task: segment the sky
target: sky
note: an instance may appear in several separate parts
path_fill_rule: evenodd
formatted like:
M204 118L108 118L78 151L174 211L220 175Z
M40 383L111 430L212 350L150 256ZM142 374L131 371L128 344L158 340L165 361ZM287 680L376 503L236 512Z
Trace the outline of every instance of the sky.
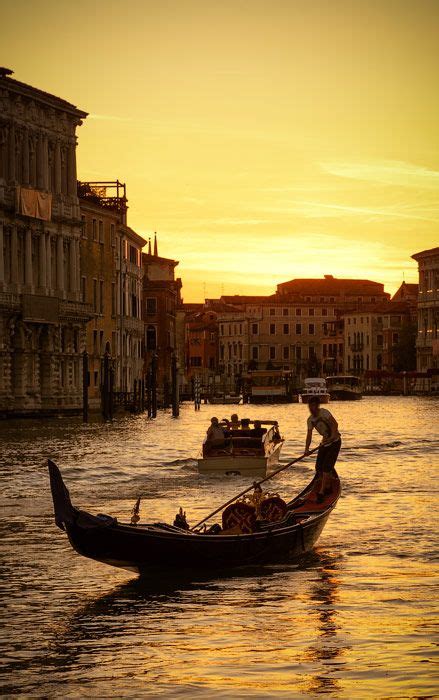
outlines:
M90 114L78 130L78 178L82 180L119 180L126 182L129 204L128 223L146 239L158 231L159 254L179 260L185 302L227 294L272 294L277 283L298 277L340 276L380 280L392 294L403 280L417 282L417 266L410 256L414 252L439 245L439 115L438 68L439 0L195 0L57 1L0 0L0 64L13 69L15 78L65 98Z

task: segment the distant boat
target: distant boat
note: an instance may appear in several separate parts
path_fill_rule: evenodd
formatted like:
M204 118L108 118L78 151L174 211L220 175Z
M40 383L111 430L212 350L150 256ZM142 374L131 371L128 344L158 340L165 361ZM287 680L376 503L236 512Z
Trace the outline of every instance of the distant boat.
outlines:
M198 469L200 473L226 473L244 475L265 475L276 468L284 440L280 436L277 421L260 421L263 427L267 426L267 430L262 437L255 437L252 430L230 430L226 439L229 443L224 447L218 448L209 446L206 440L202 443L202 456L198 461Z
M318 397L321 403L328 403L330 399L325 379L321 378L307 378L304 382L305 386L301 392L302 403L307 403L311 397Z
M255 491L254 497L238 500L223 511L222 524L206 529L198 527L193 530L159 522L139 524L139 500L135 506L131 523L119 523L116 518L106 515L94 515L74 507L57 465L49 460L50 482L57 526L66 532L71 545L80 555L116 567L145 574L165 568L177 573L195 567L220 572L231 567L295 559L312 550L339 498L341 486L337 475L334 471L331 481L331 491L321 503L317 497L321 482L316 475L304 490L290 502L286 502L277 495Z
M221 395L209 396L208 400L210 404L219 405L239 404L243 398L239 395L225 394L226 395Z
M335 376L330 376L326 378L327 387L330 394L331 400L358 400L362 398L362 388L360 379L358 377L349 375L339 375Z

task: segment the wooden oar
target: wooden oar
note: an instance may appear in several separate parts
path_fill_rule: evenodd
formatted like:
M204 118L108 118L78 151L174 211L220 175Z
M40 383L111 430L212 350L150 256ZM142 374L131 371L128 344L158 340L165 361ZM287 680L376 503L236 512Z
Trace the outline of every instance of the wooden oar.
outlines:
M189 530L193 531L212 517L224 509L229 505L244 495L251 490L261 485L289 467L315 452L319 449L319 445L311 450L306 454L304 454L284 465L259 481L256 481L251 485L216 509Z

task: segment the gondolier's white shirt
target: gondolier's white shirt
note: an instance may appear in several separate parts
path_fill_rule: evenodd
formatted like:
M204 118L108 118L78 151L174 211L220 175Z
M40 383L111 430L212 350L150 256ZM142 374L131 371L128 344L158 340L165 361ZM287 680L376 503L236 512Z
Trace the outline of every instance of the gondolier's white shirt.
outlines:
M326 438L330 437L331 431L330 419L334 418L328 409L320 408L317 416L309 415L307 422L308 429L311 430L315 428L319 434ZM337 433L337 438L341 436Z

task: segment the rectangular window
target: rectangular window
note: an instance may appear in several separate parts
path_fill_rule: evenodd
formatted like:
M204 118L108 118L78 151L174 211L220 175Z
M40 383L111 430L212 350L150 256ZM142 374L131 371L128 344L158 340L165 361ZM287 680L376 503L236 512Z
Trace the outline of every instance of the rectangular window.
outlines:
M288 308L283 308L283 316L288 316L288 312L289 312Z
M296 358L297 360L301 360L302 356L302 349L299 345L297 348L296 346Z
M150 315L153 315L157 313L157 299L154 297L147 297L146 300L146 313Z
M87 238L87 224L85 215L82 215L81 218L81 226L82 224L81 234L82 238L88 239Z
M201 367L202 363L202 358L198 356L192 356L190 359L190 366L193 367Z
M275 308L270 308L269 313L270 316L275 316L275 310L276 312Z
M301 316L302 314L302 309L300 308L296 308L295 313L296 316Z
M272 360L276 359L276 347L274 346L270 346L269 351L269 356L270 360Z
M116 224L112 223L110 225L110 238L111 246L115 248L116 242L115 229L115 225Z
M98 220L94 219L92 221L92 235L93 241L97 241L98 239L97 221Z
M99 220L98 225L99 241L100 243L104 243L104 225L102 220Z
M283 325L283 334L285 335L289 335L289 325L290 324L286 323L284 324Z
M258 335L259 331L259 327L257 323L253 323L252 326L252 331L251 329L252 335Z
M322 308L322 316L326 316L328 315L328 311L327 308Z
M116 284L112 281L111 288L111 310L112 316L116 315Z
M290 353L289 352L289 346L284 346L283 349L283 359L285 360L289 360Z
M104 314L104 284L103 280L100 280L99 285L99 308L100 314Z
M276 331L276 325L274 324L270 324L270 331L269 329L270 335L275 335Z
M85 276L82 276L81 279L81 297L83 302L86 302L87 300L87 280Z
M302 325L300 324L296 324L296 334L299 335L302 333Z
M253 346L251 350L252 354L252 359L254 360L258 360L259 356L259 349L257 346Z
M103 341L104 336L104 332L102 329L99 333L99 349L101 356L104 352L104 348L103 346L104 344L104 339Z
M310 335L314 335L315 331L315 325L313 324L309 324L309 333Z
M97 330L94 330L93 333L93 354L96 355L97 353Z
M314 316L314 308L309 308L309 316Z
M136 265L138 264L138 253L137 249L133 246L130 246L129 255L130 253L130 262Z
M96 313L98 309L98 296L97 298L98 293L97 280L93 278L93 309Z

